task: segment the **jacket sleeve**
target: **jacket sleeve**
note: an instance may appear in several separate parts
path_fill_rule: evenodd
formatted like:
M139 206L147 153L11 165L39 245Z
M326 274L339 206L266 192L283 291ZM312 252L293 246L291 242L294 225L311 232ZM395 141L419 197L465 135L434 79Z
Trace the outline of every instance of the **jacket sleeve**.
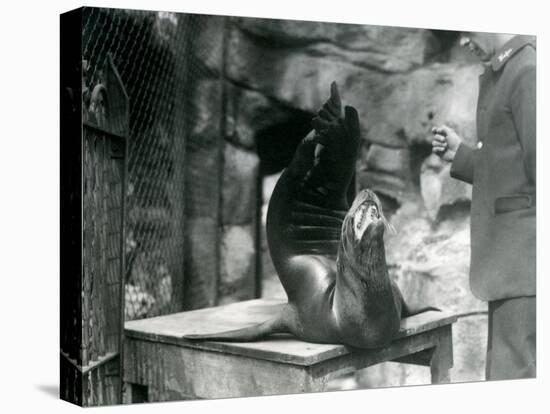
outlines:
M533 183L536 183L536 86L536 70L535 66L531 65L524 68L519 74L511 90L511 104L513 120L523 153L523 158L527 176L531 179Z
M451 166L450 175L454 178L465 182L471 184L473 183L474 164L475 152L476 150L465 143L461 143L456 153L453 161Z

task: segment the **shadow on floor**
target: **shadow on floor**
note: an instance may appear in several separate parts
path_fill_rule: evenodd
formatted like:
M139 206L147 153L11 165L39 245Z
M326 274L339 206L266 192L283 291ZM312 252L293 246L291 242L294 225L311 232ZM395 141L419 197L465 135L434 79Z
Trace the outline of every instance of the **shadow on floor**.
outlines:
M47 395L56 399L59 399L60 393L59 389L59 385L55 384L39 384L35 386L36 388L37 389Z

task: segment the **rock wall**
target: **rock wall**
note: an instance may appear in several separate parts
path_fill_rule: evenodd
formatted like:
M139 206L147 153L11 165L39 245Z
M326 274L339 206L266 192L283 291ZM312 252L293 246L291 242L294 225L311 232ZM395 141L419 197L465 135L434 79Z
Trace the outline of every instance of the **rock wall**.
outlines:
M397 234L387 236L387 253L392 275L410 302L432 304L464 315L454 329L455 363L452 373L453 381L483 380L486 328L485 304L472 297L468 284L469 256L469 215L470 187L449 178L449 167L431 154L430 131L432 126L444 123L454 128L469 142L475 142L475 112L479 66L456 45L457 33L421 29L264 19L229 18L225 27L221 17L210 17L205 20L205 33L211 45L207 54L201 46L194 49L198 60L214 74L220 74L219 58L224 57L225 97L223 143L223 174L221 200L221 244L218 295L221 303L249 298L254 295L259 252L267 252L264 239L258 239L260 177L280 171L288 163L298 142L309 130L309 120L328 97L330 82L337 81L346 104L355 105L360 115L362 144L357 166L356 186L373 188L380 196ZM382 386L428 383L428 369L395 364L385 364L359 373L355 379L357 386ZM268 257L262 260L267 295L282 295ZM199 132L212 127L208 120L197 118L195 127ZM197 226L197 237L204 237Z
M222 202L223 206L222 219L222 236L220 274L219 300L220 304L253 298L255 294L256 276L256 258L259 253L256 240L257 190L259 167L259 160L257 155L253 152L240 149L226 142L224 154L224 170L222 186Z
M486 330L485 304L473 297L468 286L469 256L469 205L471 191L469 187L450 178L448 166L431 154L430 128L443 123L455 128L468 142L475 142L475 112L478 76L482 68L456 45L457 33L419 29L246 18L230 18L227 26L225 77L227 89L224 183L224 231L222 249L222 290L229 301L243 298L253 272L253 246L263 246L255 241L253 203L258 175L277 172L288 162L299 140L309 129L308 121L328 97L330 82L337 81L344 101L356 107L360 115L362 143L361 155L357 163L357 188L370 187L380 195L397 234L387 236L387 253L392 275L409 301L432 304L463 315L454 329L455 363L452 373L453 381L483 380ZM381 386L428 383L428 370L397 364L386 364L361 372L356 379L358 386ZM272 271L264 277L270 287L275 279L271 267L263 265ZM213 17L209 23L215 33L219 24ZM204 65L210 65L210 59L204 59Z
M190 132L187 145L187 180L186 209L188 248L186 252L186 289L185 304L187 308L196 308L254 298L256 290L257 258L260 250L257 246L257 229L259 158L255 150L254 133L248 125L260 124L255 114L264 107L272 107L264 102L269 101L261 94L234 86L224 78L225 55L224 49L227 27L223 16L192 16L195 29L190 52L189 67L189 77L193 79L188 88L194 95L190 102L188 127Z

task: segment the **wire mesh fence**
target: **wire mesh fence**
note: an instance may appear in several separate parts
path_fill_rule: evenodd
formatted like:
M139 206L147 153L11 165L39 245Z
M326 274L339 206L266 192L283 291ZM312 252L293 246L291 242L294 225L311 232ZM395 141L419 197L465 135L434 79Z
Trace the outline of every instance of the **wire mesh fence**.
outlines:
M208 106L221 106L221 60L211 59L220 53L218 40L204 35L207 23L204 16L159 12L110 9L84 8L82 24L84 71L83 89L90 91L103 79L102 67L107 55L111 55L128 93L130 105L125 255L125 319L133 319L154 316L183 309L192 291L200 291L201 287L193 289L194 282L185 273L184 253L186 216L186 198L198 199L200 191L184 191L190 174L186 165L194 160L186 158L187 151L194 152L199 147L207 150L202 161L203 176L190 177L196 181L206 177L216 181L216 173L203 167L216 151L216 142L211 142L196 134L191 137L193 110L196 94L205 79L214 82L216 89L208 97ZM206 201L193 203L208 205L214 195L207 181L197 187L206 190ZM211 137L220 136L219 129ZM84 92L84 101L90 98ZM208 226L202 231L209 231Z

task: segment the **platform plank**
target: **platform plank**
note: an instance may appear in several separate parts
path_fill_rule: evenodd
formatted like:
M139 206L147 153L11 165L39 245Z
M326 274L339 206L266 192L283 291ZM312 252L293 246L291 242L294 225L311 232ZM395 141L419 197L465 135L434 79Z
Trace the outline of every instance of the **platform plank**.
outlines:
M279 300L256 299L227 305L126 322L125 329L127 337L148 341L172 344L192 349L220 352L283 363L308 366L340 356L349 354L353 349L337 344L317 344L300 341L289 335L274 335L262 341L241 343L194 341L183 338L184 335L213 333L237 329L256 324L272 318L286 302ZM451 324L456 321L457 317L445 312L430 311L402 320L398 339L410 336Z

